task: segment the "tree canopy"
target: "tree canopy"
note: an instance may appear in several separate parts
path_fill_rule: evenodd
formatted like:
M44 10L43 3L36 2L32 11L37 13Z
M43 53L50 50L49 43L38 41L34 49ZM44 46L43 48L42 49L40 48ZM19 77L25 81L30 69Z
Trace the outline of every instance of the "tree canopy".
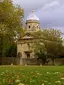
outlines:
M2 2L0 2L0 33L6 33L8 35L13 36L17 36L19 32L20 33L22 29L22 21L24 14L24 13L23 9L19 6L14 6L14 5L11 0L5 0Z
M51 29L43 29L43 30L36 33L36 37L38 37L39 38L39 41L35 43L35 48L34 48L35 54L38 54L39 58L41 58L41 59L43 58L43 55L42 55L44 53L45 54L46 51L46 56L51 58L54 64L54 59L62 55L64 48L62 44L63 40L62 40L62 32L58 30L56 30L51 28ZM41 54L39 55L39 54ZM39 37L38 37L39 36ZM64 55L64 54L63 55ZM41 56L40 55L41 55ZM42 57L42 58L41 58Z
M10 47L12 43L12 46L14 42L15 44L16 38L18 38L20 34L21 34L23 30L22 31L23 20L24 14L24 10L18 5L15 6L12 1L13 0L2 0L4 1L0 2L0 57L3 56L5 56L7 49L9 49L9 45Z

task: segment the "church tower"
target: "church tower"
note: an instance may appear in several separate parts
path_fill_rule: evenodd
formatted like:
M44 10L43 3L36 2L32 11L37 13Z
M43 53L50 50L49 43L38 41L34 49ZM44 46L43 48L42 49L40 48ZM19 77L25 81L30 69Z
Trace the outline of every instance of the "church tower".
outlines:
M40 30L40 26L39 19L35 14L33 10L32 10L31 14L27 17L26 24L26 31L24 35L18 39L17 44L17 54L19 58L18 63L18 64L22 65L23 63L23 65L28 64L28 65L35 64L37 63L37 59L35 62L35 55L34 57L35 53L34 55L34 49L32 48L33 44L34 42L35 44L35 40L39 40L34 36L33 36L32 32L38 32L36 31Z
M39 19L35 14L33 9L31 13L27 18L26 23L26 29L28 32L37 31L41 28L40 27Z

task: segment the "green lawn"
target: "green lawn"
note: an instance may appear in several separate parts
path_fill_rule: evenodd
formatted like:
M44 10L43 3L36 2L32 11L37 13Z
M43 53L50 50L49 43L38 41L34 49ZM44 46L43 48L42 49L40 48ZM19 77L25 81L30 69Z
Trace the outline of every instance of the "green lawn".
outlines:
M64 66L0 66L0 85L64 85Z

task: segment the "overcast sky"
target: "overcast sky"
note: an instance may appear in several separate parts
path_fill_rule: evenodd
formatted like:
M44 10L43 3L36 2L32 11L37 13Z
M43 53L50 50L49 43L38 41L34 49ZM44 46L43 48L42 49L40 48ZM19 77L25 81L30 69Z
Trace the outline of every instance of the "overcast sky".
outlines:
M15 4L19 4L23 9L24 7L25 16L25 20L29 14L30 14L32 9L34 9L35 13L39 18L40 20L40 24L41 28L45 28L43 27L47 28L51 28L52 27L56 29L59 29L64 32L64 0L14 0L13 4L14 3Z

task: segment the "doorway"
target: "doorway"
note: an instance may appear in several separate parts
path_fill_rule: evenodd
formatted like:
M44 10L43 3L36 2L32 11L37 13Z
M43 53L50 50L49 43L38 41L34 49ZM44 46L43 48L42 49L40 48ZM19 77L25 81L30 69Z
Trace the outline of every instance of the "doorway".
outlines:
M27 59L30 59L30 53L32 52L29 51L27 51L25 52Z

